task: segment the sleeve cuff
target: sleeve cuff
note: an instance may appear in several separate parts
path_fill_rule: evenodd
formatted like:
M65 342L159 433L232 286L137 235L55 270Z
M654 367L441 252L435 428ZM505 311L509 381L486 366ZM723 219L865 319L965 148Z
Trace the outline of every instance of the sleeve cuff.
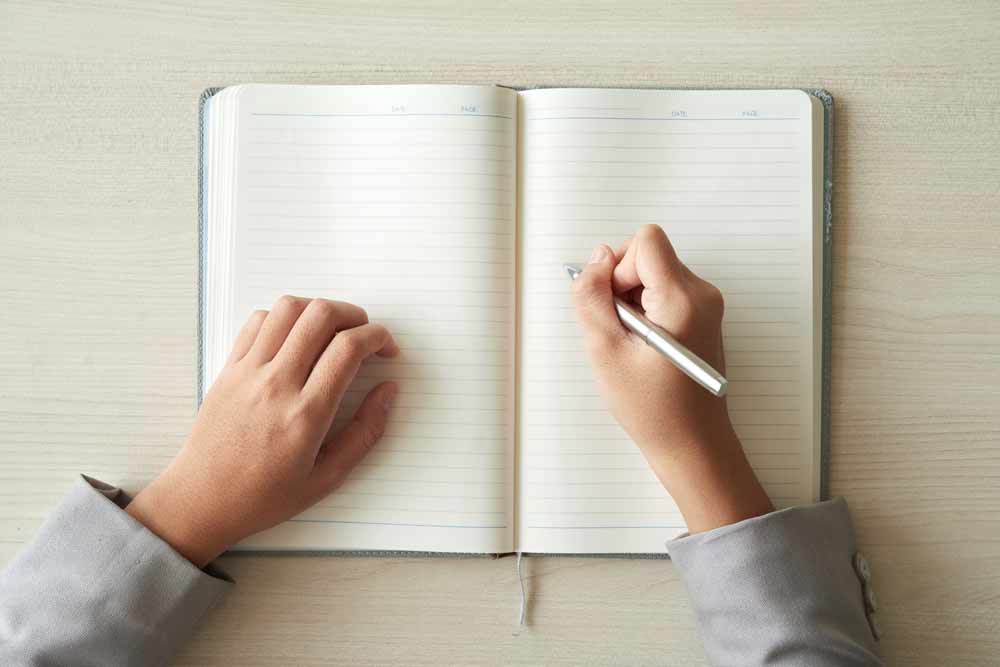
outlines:
M702 533L681 536L667 543L668 552L689 592L701 628L708 655L715 664L787 664L773 658L780 655L791 664L798 658L811 664L880 664L875 656L873 631L869 625L864 594L866 583L855 570L856 541L846 501L839 499L781 510Z
M119 489L82 475L55 511L46 520L35 539L19 553L0 577L0 645L15 656L44 655L54 664L92 663L97 664L160 664L169 660L182 642L192 634L206 613L234 585L220 570L201 571L122 509L131 500Z
M819 525L824 531L830 528L836 528L839 537L853 549L854 545L854 533L846 503L843 497L810 505L790 507L697 534L684 533L666 543L672 559L680 558L684 559L690 552L704 548L711 548L719 542L726 540L737 540L744 536L755 535L762 531L798 531L803 526L810 528Z
M168 544L125 511L132 498L122 489L85 475L80 475L80 479L76 483L70 493L71 497L79 491L82 496L94 495L95 500L102 496L110 501L121 510L116 518L120 518L157 543L156 551L159 552L161 548L177 559L177 567L191 570L202 575L207 575L211 579L220 580L228 585L221 588L224 594L234 582L227 574L212 562L200 570L177 552ZM169 561L174 559L165 556ZM205 579L201 575L198 580ZM210 581L205 583L213 585Z

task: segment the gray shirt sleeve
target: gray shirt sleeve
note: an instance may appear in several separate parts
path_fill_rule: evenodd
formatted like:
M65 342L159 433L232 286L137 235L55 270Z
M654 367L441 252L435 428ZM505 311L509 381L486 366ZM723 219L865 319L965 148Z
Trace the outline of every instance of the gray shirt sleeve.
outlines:
M202 571L174 551L171 547L122 510L129 500L122 491L83 476L42 526L38 535L0 573L0 665L156 665L166 663L184 640L192 634L207 611L232 585L230 580L210 567Z
M669 553L692 598L708 657L714 665L881 665L874 648L878 630L875 612L877 605L871 586L870 567L857 550L847 503L842 498L813 505L786 509L699 534L682 536L668 543Z
M233 583L211 567L201 571L121 509L129 500L122 491L88 478L81 478L34 538L0 574L0 665L145 665L166 663L214 604ZM670 554L691 595L709 658L715 665L881 665L875 653L876 605L868 564L858 552L846 503L840 499L810 506L791 508L696 535L681 537L668 543Z

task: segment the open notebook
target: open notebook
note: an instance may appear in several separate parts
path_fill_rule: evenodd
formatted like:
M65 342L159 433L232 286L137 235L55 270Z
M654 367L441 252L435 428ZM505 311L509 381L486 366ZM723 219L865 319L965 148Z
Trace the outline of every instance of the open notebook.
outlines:
M246 316L285 293L352 301L389 326L403 350L398 359L368 361L346 398L341 414L348 416L369 388L385 378L399 379L400 392L384 439L338 491L299 517L241 544L250 549L410 550L447 552L663 553L665 541L685 529L681 516L641 456L602 404L587 367L562 263L584 260L600 241L616 246L644 222L663 225L686 264L721 288L727 300L725 327L730 412L753 465L777 507L818 500L821 488L824 220L824 103L802 91L693 91L580 89L516 90L490 86L305 86L245 85L207 95L203 108L201 332L201 392L211 384Z

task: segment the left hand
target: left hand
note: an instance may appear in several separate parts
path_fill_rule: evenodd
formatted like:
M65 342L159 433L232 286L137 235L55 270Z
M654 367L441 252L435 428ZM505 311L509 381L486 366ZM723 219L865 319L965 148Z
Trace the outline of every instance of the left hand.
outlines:
M388 410L397 388L389 381L374 387L344 430L328 433L342 398L364 360L372 355L393 356L400 350L385 326L368 322L366 311L348 303L284 296L269 311L255 311L240 333L227 363L204 400L186 445L165 471L129 504L126 511L200 568L240 540L294 516L326 496L344 480L384 431Z

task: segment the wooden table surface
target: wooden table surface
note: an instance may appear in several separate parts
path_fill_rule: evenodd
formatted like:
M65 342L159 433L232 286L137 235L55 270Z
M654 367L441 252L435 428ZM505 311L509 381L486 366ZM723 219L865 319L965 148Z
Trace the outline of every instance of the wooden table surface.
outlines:
M836 99L832 437L831 489L850 500L862 548L872 561L885 635L881 649L890 664L985 665L1000 657L1000 22L997 2L701 3L634 3L282 2L278 3L5 1L0 10L0 563L31 536L79 471L135 489L155 474L184 438L194 413L196 260L196 102L202 88L246 82L353 83L415 82L678 87L825 87ZM689 603L669 562L570 558L528 560L529 626L517 627L518 587L513 560L242 556L222 559L239 586L181 654L180 664L461 663L701 663L704 659ZM35 447L52 453L44 470L18 462Z

